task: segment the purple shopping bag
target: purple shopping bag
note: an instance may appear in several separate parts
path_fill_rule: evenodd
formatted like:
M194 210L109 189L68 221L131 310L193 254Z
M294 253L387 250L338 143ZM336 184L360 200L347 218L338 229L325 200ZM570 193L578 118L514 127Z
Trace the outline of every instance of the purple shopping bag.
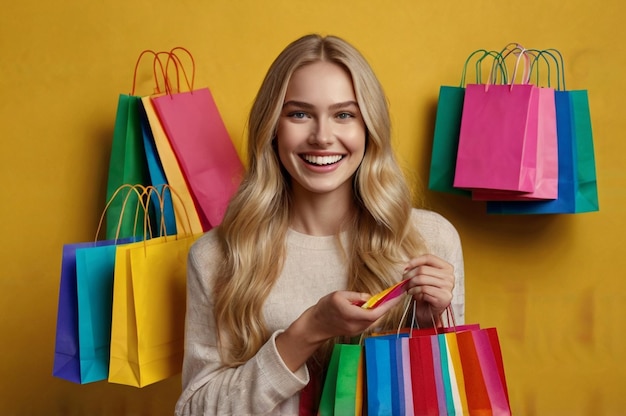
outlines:
M63 247L57 318L53 372L53 376L77 383L87 382L81 375L81 365L79 331L77 273L76 250L80 249L105 246L130 242L132 238L125 239L67 244Z

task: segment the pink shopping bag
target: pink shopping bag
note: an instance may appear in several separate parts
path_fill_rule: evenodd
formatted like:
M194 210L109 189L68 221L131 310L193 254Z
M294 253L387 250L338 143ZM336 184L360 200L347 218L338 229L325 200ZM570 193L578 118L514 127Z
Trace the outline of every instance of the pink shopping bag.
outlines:
M533 192L535 187L537 143L538 103L538 87L526 84L506 85L487 85L471 84L466 87L465 99L462 116L454 184L456 188L500 190L504 191Z
M188 83L189 92L173 93L151 99L158 116L175 153L197 207L199 215L205 229L209 229L220 224L231 197L238 188L243 171L243 167L225 126L215 102L208 88L194 89L193 82Z
M520 200L524 201L541 200L550 200L558 198L559 169L555 91L551 86L548 79L548 85L537 89L538 98L537 117L537 138L535 184L533 191L524 193L495 191L476 190L472 192L472 199L477 200L506 201ZM533 59L533 66L537 68L540 54ZM533 53L529 50L524 53Z

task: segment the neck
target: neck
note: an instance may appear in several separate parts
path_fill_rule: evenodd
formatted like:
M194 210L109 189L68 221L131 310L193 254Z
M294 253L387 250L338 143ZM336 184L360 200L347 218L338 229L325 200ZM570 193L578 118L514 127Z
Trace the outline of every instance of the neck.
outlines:
M293 208L290 222L290 226L296 231L306 234L316 236L325 236L338 234L341 230L342 224L349 218L356 208L351 189L347 192L336 192L321 194L316 194L308 192L302 190L294 189L293 202Z

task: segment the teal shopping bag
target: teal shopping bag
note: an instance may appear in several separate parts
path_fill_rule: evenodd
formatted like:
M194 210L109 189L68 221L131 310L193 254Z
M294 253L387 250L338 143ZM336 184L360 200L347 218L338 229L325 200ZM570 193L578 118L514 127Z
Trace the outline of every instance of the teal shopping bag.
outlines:
M116 245L107 245L103 246L76 249L76 265L78 316L78 326L80 366L81 379L83 383L87 383L107 379L108 375L110 345L112 298Z
M461 123L465 93L465 80L469 63L475 56L479 56L475 63L476 83L481 83L483 62L492 64L492 60L487 58L494 58L495 65L491 65L498 69L499 75L503 73L498 63L499 55L496 51L488 51L480 49L471 53L465 63L462 74L460 86L441 86L439 91L431 156L431 163L429 171L429 189L442 192L467 196L471 196L471 191L454 187L453 185L455 173Z

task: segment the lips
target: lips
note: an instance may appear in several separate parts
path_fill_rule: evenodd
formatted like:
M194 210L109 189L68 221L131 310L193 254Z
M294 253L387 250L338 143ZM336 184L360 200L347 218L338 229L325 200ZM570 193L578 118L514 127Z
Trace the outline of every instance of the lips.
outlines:
M345 156L341 155L326 155L322 156L318 155L311 155L305 154L300 157L310 164L318 166L325 166L334 164L340 161Z

